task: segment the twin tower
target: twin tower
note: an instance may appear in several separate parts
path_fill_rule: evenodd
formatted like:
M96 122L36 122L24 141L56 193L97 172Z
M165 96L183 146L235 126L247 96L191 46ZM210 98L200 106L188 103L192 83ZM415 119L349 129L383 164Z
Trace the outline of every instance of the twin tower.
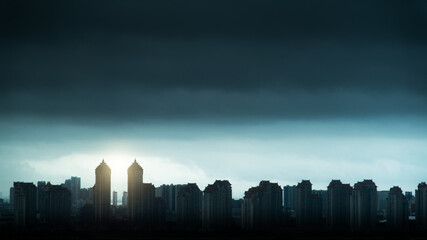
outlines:
M96 223L101 224L106 223L110 220L111 210L111 170L109 166L108 166L103 159L102 161L95 170L96 179L95 184L93 188L94 196L94 201L95 219ZM143 190L143 170L141 166L135 160L132 164L128 169L128 200L129 218L130 220L135 219L137 220L141 218L141 213L143 206L142 200Z

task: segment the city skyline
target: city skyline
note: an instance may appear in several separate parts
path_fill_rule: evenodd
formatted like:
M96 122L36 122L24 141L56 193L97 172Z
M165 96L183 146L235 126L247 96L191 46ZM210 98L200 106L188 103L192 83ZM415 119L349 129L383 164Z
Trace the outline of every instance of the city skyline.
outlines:
M380 191L398 185L405 191L414 191L418 183L426 181L427 163L427 70L427 1L369 0L348 1L332 0L313 1L309 0L272 2L258 1L174 1L164 4L158 1L93 1L67 0L58 2L5 0L0 9L0 190L5 197L14 181L35 182L42 180L58 184L72 176L82 177L81 186L86 188L94 185L93 168L104 158L111 166L111 188L120 193L127 190L125 174L130 160L138 159L146 172L144 180L158 186L162 184L195 182L204 187L218 179L228 179L233 185L233 198L241 198L246 190L265 179L284 185L294 185L304 179L311 179L313 189L326 189L331 179L353 184L363 179L373 179Z
M170 231L196 232L200 230L204 232L233 233L255 232L268 234L277 231L305 231L325 234L362 233L389 235L384 230L390 230L394 233L415 235L425 233L427 214L427 182L419 183L414 195L410 192L403 192L399 186L392 186L389 191L378 191L377 186L371 179L365 179L354 184L344 184L339 180L331 180L327 190L313 190L311 180L303 180L296 185L283 187L276 183L265 180L260 181L258 185L249 188L242 199L232 199L232 184L227 180L216 180L202 191L196 183L162 185L156 188L152 183L144 182L144 170L136 160L128 167L128 192L123 192L124 203L117 205L117 192L111 190L111 169L103 159L95 170L96 184L90 189L80 189L80 177L72 177L60 185L54 185L49 182L39 181L35 184L28 182L15 182L10 189L13 197L10 202L0 200L0 215L2 222L2 227L18 229L42 229L47 227L52 230L67 227L70 231L92 229L105 230L115 225L119 225L121 229L133 232L146 231L157 234ZM295 204L290 201L293 197Z
M427 0L291 0L271 1L249 0L182 0L178 1L138 0L1 0L0 8L0 234L4 239L259 239L425 239L427 233Z
M278 184L283 188L292 186L295 187L301 180L303 184L304 183L308 182L310 185L310 193L312 191L320 190L324 191L329 189L330 185L338 181L340 183L346 179L335 179L331 178L327 186L322 188L311 187L311 185L314 185L309 178L301 179L296 182L283 184L279 182ZM131 165L128 165L126 178L133 175L128 175L134 171L130 171L131 168L137 166L141 169L140 177L136 177L136 182L140 178L140 184L144 183L143 182L142 176L145 176L147 173L143 167L134 159ZM64 185L64 183L66 187L67 182L74 178L78 179L80 190L80 185L81 177L77 176L70 176L70 179L65 179L57 183L44 179L39 179L33 182L34 184L39 183L43 183L43 187L46 183L51 184ZM128 179L126 182L126 189L122 190L115 189L110 186L110 201L112 205L114 201L113 198L115 193L122 192L128 194L129 190L129 184L132 182ZM165 182L153 185L157 188L163 185L171 184L176 185L194 183L201 186L208 186L212 185L209 183L206 185L202 185L196 181L192 182ZM403 192L410 192L414 194L419 184L427 181L421 181L416 183L413 190L407 189L402 189ZM400 185L398 183L386 188L382 189L378 188L378 191L387 191L392 188L397 187L401 189ZM360 179L353 183L343 184L351 187L356 186L363 179ZM244 199L244 194L240 196L233 194L232 197L234 199ZM103 165L109 167L108 161L107 163L103 158L101 163L98 167ZM93 185L82 185L81 188L93 188L95 185L95 181ZM270 181L270 178L263 178L257 182ZM364 181L371 181L375 182L375 179L369 178L363 178ZM120 198L116 197L116 201L122 204L121 195ZM12 182L26 182L19 180L15 180ZM110 179L111 183L108 184L111 186L114 181ZM107 169L112 172L114 171L109 168ZM218 181L219 178L217 178L213 181ZM144 182L151 182L148 180ZM247 192L245 189L243 193ZM257 184L255 183L251 187Z

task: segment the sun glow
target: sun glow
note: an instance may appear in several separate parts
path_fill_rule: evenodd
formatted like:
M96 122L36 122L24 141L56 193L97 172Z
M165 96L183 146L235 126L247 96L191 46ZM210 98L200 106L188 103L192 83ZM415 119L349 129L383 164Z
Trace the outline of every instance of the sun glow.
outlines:
M128 168L136 158L136 157L129 154L119 153L111 153L113 154L108 154L103 158L105 162L109 165L112 171L112 176L114 171L115 176L116 175L125 175L127 174L127 170Z
M152 156L145 155L143 152L134 151L122 148L121 149L113 148L115 150L90 152L84 153L65 155L55 159L42 160L28 159L27 162L37 176L44 176L31 179L19 179L27 181L36 181L41 180L50 181L54 184L62 184L64 180L73 176L81 177L81 187L86 188L93 187L95 183L95 168L104 160L111 170L111 191L117 191L120 199L123 191L127 191L127 170L135 160L139 163L144 170L143 175L143 182L147 183L151 183L157 186L164 184L182 184L190 182L195 182L199 184L200 189L214 180L209 179L203 169L194 164L186 164L182 163L177 159L172 159L164 157Z
M127 170L128 168L136 158L136 156L132 154L129 154L125 152L112 152L108 153L105 153L103 158L106 163L111 169L111 191L127 191Z

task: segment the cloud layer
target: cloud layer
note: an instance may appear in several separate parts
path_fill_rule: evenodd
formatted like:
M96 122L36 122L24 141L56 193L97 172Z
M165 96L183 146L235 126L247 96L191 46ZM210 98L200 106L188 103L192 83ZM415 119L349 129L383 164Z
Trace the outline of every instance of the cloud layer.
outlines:
M194 1L161 3L157 1L102 2L92 1L34 1L27 3L6 0L2 5L3 30L0 45L0 76L2 80L0 114L4 117L9 115L47 117L100 119L107 117L120 120L142 121L148 119L194 118L204 116L220 118L291 118L334 117L392 115L423 115L427 97L426 70L423 64L427 61L427 35L424 30L427 26L427 4L422 1L360 1L353 3L338 1L291 1L278 3L245 1L231 3L227 1L204 2Z

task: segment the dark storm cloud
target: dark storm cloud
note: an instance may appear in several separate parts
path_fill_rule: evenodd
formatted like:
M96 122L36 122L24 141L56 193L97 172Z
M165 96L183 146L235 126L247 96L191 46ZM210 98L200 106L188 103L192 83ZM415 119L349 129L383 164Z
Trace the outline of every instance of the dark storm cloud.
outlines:
M296 118L408 115L424 115L427 99L426 69L424 65L427 59L427 4L423 1L295 1L289 2L217 1L3 1L1 5L0 76L2 80L0 108L1 116L18 115L32 115L46 117L130 119L215 117Z
M108 122L121 121L136 121L141 120L146 121L163 119L184 120L239 120L243 117L247 122L251 122L251 118L277 119L344 118L359 118L368 116L377 117L387 117L399 115L408 116L424 115L427 104L424 97L395 92L380 95L363 92L317 92L316 94L294 91L279 95L269 92L247 92L242 93L218 91L204 91L172 90L159 92L135 91L127 90L127 94L108 94L107 98L103 92L91 93L81 97L77 97L72 94L67 94L57 98L42 98L36 95L19 95L11 106L7 104L3 105L0 113L7 113L15 115L31 115L44 117L65 118L71 121L80 121L86 118L100 120Z
M418 38L426 35L422 29L427 19L425 14L427 5L424 1L341 1L337 0L321 1L163 1L32 1L10 1L2 1L2 15L5 20L3 25L9 34L40 35L58 36L64 32L76 33L83 32L103 31L116 34L122 34L126 32L160 35L200 35L209 34L218 35L273 36L301 34L311 35L316 34L333 34L345 36L349 35L381 35L385 37L393 36Z

